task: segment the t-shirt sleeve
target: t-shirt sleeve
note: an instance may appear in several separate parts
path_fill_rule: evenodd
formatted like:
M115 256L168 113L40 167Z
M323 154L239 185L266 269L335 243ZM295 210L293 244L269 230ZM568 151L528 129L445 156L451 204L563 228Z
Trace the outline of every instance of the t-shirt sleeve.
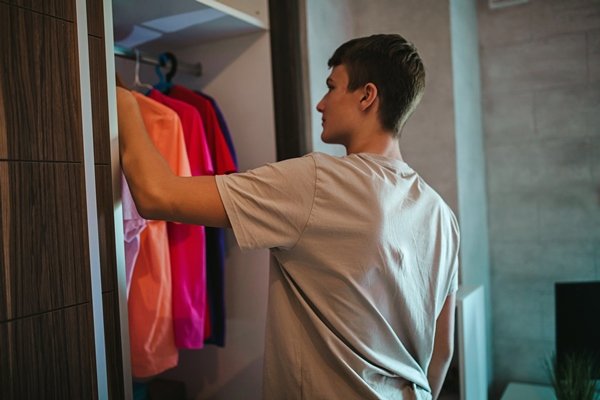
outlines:
M450 278L450 280L448 294L449 295L457 292L458 288L458 257L456 257L454 264L452 268L452 274Z
M247 172L215 176L218 189L237 241L241 249L272 248L278 247L285 249L292 248L300 238L309 219L312 210L315 192L317 173L313 157L309 155L302 157L269 164Z
M448 294L455 293L458 289L458 281L459 259L460 237L460 233L457 220L455 216L451 213L451 218L452 234L451 234L453 246L453 255L451 263L450 271L450 278Z
M439 259L440 263L440 268L438 277L439 281L439 285L436 292L435 311L436 319L441 311L447 297L457 292L459 284L459 258L460 236L459 228L456 218L450 209L447 206L442 208L442 218L443 224L439 247L441 251Z

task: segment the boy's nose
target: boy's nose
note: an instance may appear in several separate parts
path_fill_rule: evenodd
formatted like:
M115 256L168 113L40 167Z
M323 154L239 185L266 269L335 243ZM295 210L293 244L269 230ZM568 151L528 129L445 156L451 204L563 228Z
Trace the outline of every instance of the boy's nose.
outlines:
M323 100L321 100L316 106L317 111L321 113L323 112Z

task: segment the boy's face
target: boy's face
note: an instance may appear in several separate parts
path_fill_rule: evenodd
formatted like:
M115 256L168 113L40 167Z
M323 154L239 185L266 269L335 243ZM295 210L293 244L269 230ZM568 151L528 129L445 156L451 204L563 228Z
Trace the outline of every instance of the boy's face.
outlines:
M354 131L358 125L358 118L360 114L359 106L360 102L361 94L359 90L351 92L348 89L349 77L345 65L338 65L333 68L326 82L327 83L328 91L317 105L317 109L322 115L322 124L323 130L321 136L322 141L326 143L347 145Z

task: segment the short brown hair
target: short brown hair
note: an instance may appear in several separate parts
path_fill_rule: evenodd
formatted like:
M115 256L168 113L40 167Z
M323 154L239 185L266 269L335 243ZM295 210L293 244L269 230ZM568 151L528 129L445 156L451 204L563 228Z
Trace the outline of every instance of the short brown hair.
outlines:
M343 64L348 70L349 80L348 89L353 91L370 82L377 87L380 99L379 119L384 129L393 131L395 136L399 136L403 126L420 101L425 87L425 69L415 46L398 34L378 34L370 36L353 39L341 45L334 53L327 63L330 68Z

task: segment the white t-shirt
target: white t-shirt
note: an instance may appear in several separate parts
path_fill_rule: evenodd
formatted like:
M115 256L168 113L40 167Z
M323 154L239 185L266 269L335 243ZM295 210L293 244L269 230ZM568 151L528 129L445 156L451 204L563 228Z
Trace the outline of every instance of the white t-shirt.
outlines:
M271 164L243 173L217 177L217 186L238 243L242 249L270 248L274 259L271 267L268 305L264 379L264 397L270 399L382 399L431 398L426 372L433 352L435 322L448 294L457 290L459 233L455 216L436 192L430 187L404 162L366 153L335 157L313 152L307 156Z

